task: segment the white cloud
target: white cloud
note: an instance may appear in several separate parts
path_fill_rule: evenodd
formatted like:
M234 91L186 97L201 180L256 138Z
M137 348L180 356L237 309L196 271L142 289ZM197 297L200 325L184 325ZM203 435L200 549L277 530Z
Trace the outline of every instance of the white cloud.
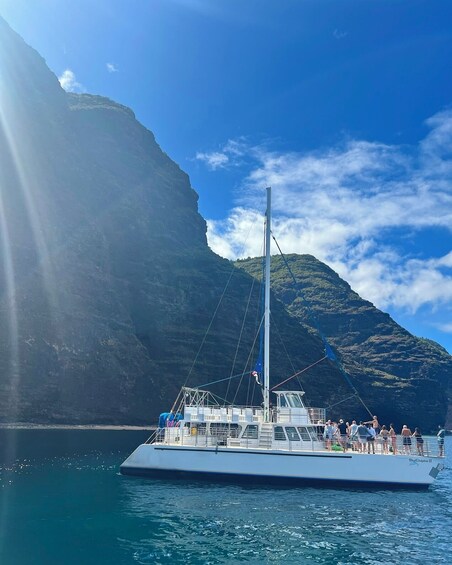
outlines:
M73 71L67 68L60 77L58 77L61 87L65 90L69 92L84 92L85 88L77 81L75 75Z
M452 322L450 323L446 323L442 324L442 323L435 324L435 327L446 333L452 333Z
M344 31L337 29L336 28L333 32L333 35L335 39L339 40L343 39L348 36L348 31Z
M426 228L443 228L445 234L452 230L452 110L436 114L425 123L432 129L418 147L407 147L349 139L339 146L305 154L273 151L264 146L246 146L241 139L237 158L249 164L249 171L244 181L239 202L224 221L208 221L209 244L219 254L231 258L260 255L261 233L248 233L250 224L256 226L259 213L265 208L263 187L273 186L274 232L285 252L309 253L332 266L360 294L382 308L393 306L414 312L423 305L450 305L452 301L452 252L439 258L420 259L407 252L402 237L409 237ZM235 158L228 148L229 141L220 153L228 158L221 166L225 166Z
M230 167L235 167L242 164L242 159L254 150L246 144L243 138L235 140L228 140L226 144L218 151L208 152L197 152L195 159L204 162L210 170L214 171L218 169L222 169Z
M119 69L112 63L106 63L106 67L108 72L111 73L119 72Z
M235 208L227 219L223 221L207 220L209 246L217 253L224 257L231 258L254 256L262 255L263 251L262 246L263 239L262 236L263 217L261 213L255 210L240 208Z
M208 153L198 152L196 155L196 159L205 162L209 169L214 170L221 168L225 168L229 161L229 157L225 153L219 152L214 152Z
M392 306L414 313L423 305L437 306L452 304L452 277L441 269L441 260L426 260L408 259L395 255L392 261L377 256L369 258L364 258L354 265L341 261L331 265L342 277L346 279L357 292L371 301L381 308Z

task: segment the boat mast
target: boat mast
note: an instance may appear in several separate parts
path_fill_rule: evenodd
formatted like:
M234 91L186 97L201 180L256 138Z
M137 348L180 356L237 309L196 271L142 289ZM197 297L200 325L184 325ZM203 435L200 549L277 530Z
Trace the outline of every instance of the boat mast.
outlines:
M264 399L264 422L270 422L269 392L270 380L269 376L270 328L270 246L271 224L271 187L267 187L267 203L265 227L265 250L266 254L265 273L265 301L264 324L264 389L263 393Z

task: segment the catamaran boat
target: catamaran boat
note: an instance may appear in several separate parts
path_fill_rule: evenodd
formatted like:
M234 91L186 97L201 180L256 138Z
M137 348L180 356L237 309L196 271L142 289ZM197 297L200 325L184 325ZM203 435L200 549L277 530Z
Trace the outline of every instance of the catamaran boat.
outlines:
M269 332L270 328L270 271L271 189L267 187L267 202L265 240L265 307L264 311L263 402L261 406L239 406L220 403L215 395L204 389L183 387L172 411L162 416L157 430L122 463L120 470L123 475L158 476L166 478L191 477L262 482L349 484L369 484L384 487L429 487L443 468L444 451L438 452L437 442L430 443L425 438L420 455L416 448L391 442L391 449L384 448L378 440L375 455L353 449L355 443L349 448L344 444L333 445L331 441L325 441L325 409L309 407L305 402L304 392L293 390L275 390L276 406L270 404Z

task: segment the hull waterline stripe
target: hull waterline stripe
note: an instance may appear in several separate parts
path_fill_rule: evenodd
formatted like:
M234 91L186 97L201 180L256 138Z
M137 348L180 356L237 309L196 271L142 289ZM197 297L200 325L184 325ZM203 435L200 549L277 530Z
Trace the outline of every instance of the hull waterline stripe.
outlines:
M351 459L353 455L330 454L332 455L324 454L298 453L289 453L258 451L224 449L208 448L173 447L154 447L155 450L170 451L202 452L206 452L220 454L250 454L255 455L278 456L305 457L316 457L342 459Z
M169 469L154 469L135 467L121 466L120 471L122 475L162 478L166 480L181 479L224 480L230 482L243 482L287 484L289 483L308 484L319 484L331 486L337 485L342 487L344 486L373 487L377 487L381 489L396 488L427 489L431 483L388 482L357 480L332 479L267 475L258 475L234 473L207 472L201 471L184 471Z

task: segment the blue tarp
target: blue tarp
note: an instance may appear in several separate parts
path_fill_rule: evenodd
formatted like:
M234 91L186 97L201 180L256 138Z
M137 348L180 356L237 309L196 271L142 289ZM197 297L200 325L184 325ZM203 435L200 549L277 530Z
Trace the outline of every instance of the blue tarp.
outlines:
M164 412L160 414L158 423L158 427L161 428L167 427L171 427L177 424L183 417L181 413Z

